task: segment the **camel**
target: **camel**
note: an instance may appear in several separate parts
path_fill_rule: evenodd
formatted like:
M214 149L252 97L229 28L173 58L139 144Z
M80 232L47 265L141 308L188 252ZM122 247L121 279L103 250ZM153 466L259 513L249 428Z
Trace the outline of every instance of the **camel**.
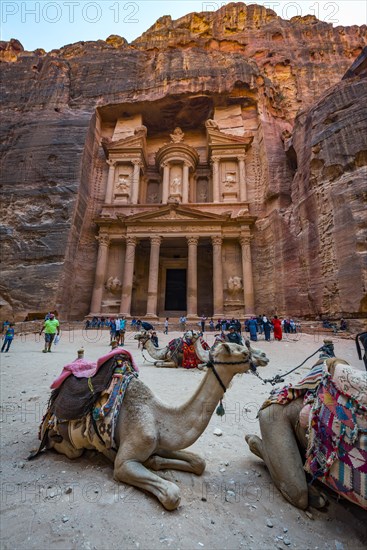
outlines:
M216 347L211 356L207 371L196 390L187 402L178 407L171 407L161 402L143 382L137 378L133 377L127 388L124 400L116 421L114 440L116 451L109 449L102 451L114 464L114 480L135 486L154 494L167 510L174 510L180 505L180 490L175 484L160 477L151 470L175 469L201 475L205 468L205 461L200 456L183 450L192 445L200 436L208 424L214 410L235 375L247 372L251 365L266 366L269 360L264 352L251 350L245 347L234 344L222 343ZM83 442L83 436L79 437L79 444L75 447L59 434L54 438L43 431L43 437L40 448L31 458L38 455L44 446L52 448L71 459L79 458L84 450L94 448ZM64 422L60 426L60 430L70 431L73 427ZM115 355L121 362L125 352L121 348L121 356ZM93 377L90 382L94 384Z
M182 366L183 358L183 340L187 338L192 340L195 345L200 339L200 333L195 331L188 331L180 338L173 339L165 348L156 348L151 341L151 334L146 331L140 331L134 335L134 339L138 340L142 346L149 354L155 360L154 365L157 367L174 368ZM207 362L207 358L202 362ZM201 344L200 349L203 349Z
M326 496L312 485L308 485L305 470L311 473L307 467L308 462L304 452L319 452L314 444L316 440L310 423L311 405L304 405L304 395L284 404L272 403L259 411L261 438L249 433L245 438L251 452L264 461L275 485L287 500L296 507L305 510L309 505L318 508L323 508L327 503ZM348 383L351 388L351 394L359 403L355 417L362 426L367 427L366 407L367 403L367 381L366 374L351 367L343 359L333 358L325 361L324 372L328 372L331 376L330 384L338 388L338 378L342 383L342 391L348 396ZM350 441L346 440L348 445L340 447L340 453L331 455L332 469L318 479L342 496L359 505L367 507L366 495L353 496L353 489L339 490L343 483L338 481L338 473L343 471L342 457L347 457ZM332 412L334 405L329 393L324 392L317 403L329 407ZM322 426L323 417L319 415L316 425L320 422L320 433L326 433L330 439L330 421L331 413L327 411L327 432ZM348 410L354 410L355 400L346 405L337 404L338 410L344 410L340 418L348 418ZM363 455L363 444L358 439L353 442L354 448L353 455L359 456ZM360 487L365 486L366 472L356 471L356 478L360 479ZM347 481L355 476L348 462L349 476L345 475ZM315 402L323 389L322 384L317 387ZM326 464L325 460L321 458L321 464ZM346 433L351 430L349 423ZM334 445L332 438L329 445ZM338 434L335 439L343 437ZM316 406L316 414L320 414Z

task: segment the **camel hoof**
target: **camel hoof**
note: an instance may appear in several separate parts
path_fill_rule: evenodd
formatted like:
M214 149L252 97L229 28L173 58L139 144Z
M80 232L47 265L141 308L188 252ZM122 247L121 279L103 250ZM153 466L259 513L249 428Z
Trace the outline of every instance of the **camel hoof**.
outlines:
M163 506L169 511L177 509L180 503L181 498L180 495L180 491L178 487L174 484L170 482L166 482L170 484L166 487L166 494L161 496L159 499Z
M315 487L311 485L312 486L308 486L308 500L309 506L310 506L316 509L322 509L326 507L328 503L328 501L326 495L322 493Z
M254 455L263 460L262 451L262 440L257 436L253 434L248 434L244 437L248 445L250 450Z
M206 463L205 460L198 456L191 460L191 464L193 469L193 473L196 475L202 475L206 467Z

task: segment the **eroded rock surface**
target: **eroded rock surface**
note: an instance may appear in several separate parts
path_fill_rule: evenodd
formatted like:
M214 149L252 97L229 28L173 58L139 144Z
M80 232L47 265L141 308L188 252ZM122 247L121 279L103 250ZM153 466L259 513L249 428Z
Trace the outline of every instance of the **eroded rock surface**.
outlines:
M243 130L255 133L250 161L251 212L256 218L252 248L256 309L299 316L338 313L361 315L366 309L365 183L366 179L366 81L362 72L342 81L342 77L367 43L366 26L333 27L310 16L285 21L265 7L230 4L215 12L188 15L175 21L165 16L131 44L116 35L96 42L81 42L48 52L26 52L17 40L0 44L2 78L0 135L1 139L3 199L2 204L3 265L1 286L3 309L21 319L29 312L57 308L64 318L81 318L89 312L97 252L95 220L104 202L107 169L100 145L101 137L99 119L103 111L104 121L113 120L125 105L138 104L150 113L150 128L172 131L178 124L189 129L198 117L209 119L214 106L241 102ZM226 132L234 132L229 120Z

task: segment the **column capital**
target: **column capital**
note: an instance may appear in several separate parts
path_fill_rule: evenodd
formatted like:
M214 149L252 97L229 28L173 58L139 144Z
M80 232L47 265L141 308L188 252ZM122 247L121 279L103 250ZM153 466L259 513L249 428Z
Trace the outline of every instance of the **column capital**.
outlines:
M98 241L100 245L105 246L109 246L110 240L109 234L106 232L101 232L96 236L95 237L97 241Z
M184 166L188 168L192 167L191 166L190 162L186 160L184 160L183 163Z
M211 236L212 244L215 245L222 245L223 239L223 237L219 235L214 235L216 236Z
M244 153L242 154L237 156L237 160L240 161L245 161L246 157L246 153Z
M168 167L169 166L169 162L167 161L165 161L161 163L161 167L164 168Z
M116 162L118 161L110 159L106 159L106 163L110 166L114 166L118 163Z
M219 163L220 159L220 157L214 156L212 156L211 159L211 164L215 164Z
M239 241L242 247L243 246L250 245L250 244L252 237L253 236L247 235L248 236L242 235L239 237Z
M189 247L191 245L193 245L197 246L199 240L199 236L189 235L191 236L186 237Z
M162 241L162 237L158 235L154 235L150 236L151 245L160 245L161 241Z
M126 236L125 239L127 245L131 245L135 247L137 245L138 241L137 237L135 236Z
M143 165L142 161L138 159L132 159L131 162L134 166L137 166L142 167Z

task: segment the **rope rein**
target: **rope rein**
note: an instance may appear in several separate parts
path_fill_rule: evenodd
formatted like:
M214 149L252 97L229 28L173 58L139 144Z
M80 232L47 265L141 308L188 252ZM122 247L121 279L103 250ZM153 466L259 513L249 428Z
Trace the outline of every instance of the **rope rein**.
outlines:
M253 373L256 376L264 383L269 383L273 386L279 383L280 383L284 382L284 378L302 366L312 357L318 353L318 352L323 351L327 354L326 346L321 346L323 347L318 348L315 352L306 358L303 362L287 372L281 375L279 374L275 375L273 378L269 379L263 379L258 373L255 366L255 370L251 369Z

